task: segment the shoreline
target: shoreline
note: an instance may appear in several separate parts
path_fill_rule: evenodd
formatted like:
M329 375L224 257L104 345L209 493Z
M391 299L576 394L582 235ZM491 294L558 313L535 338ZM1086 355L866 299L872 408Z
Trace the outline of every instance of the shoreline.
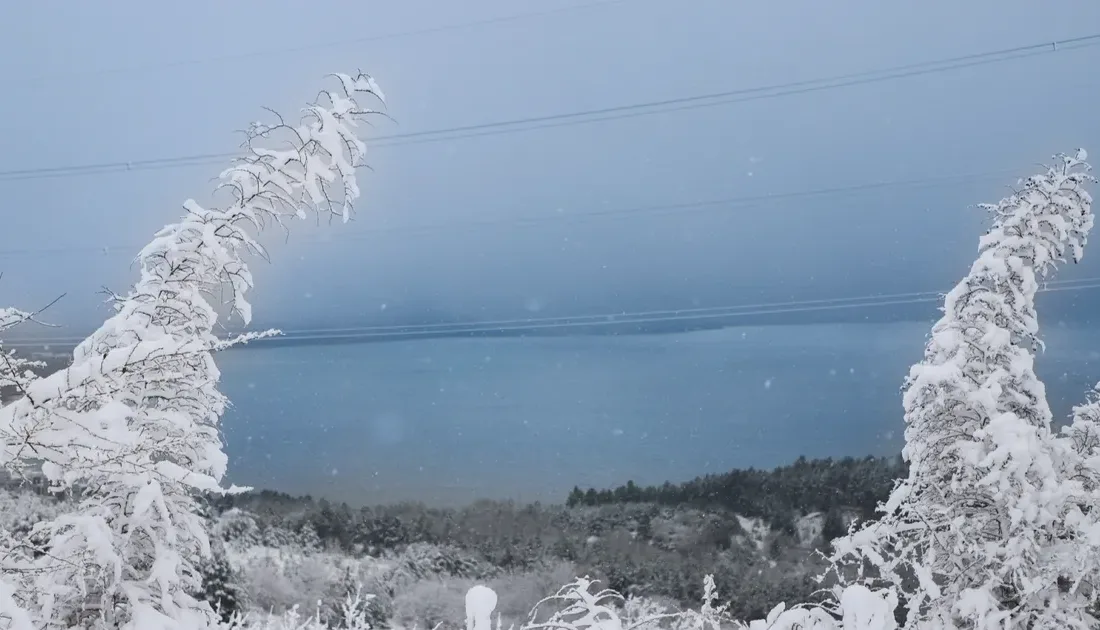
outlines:
M933 325L933 319L905 319L863 322L843 321L788 322L773 320L751 321L729 325L640 329L631 322L577 326L562 332L552 332L553 328L516 330L503 329L435 332L430 330L418 330L425 324L411 324L406 327L394 327L384 333L354 332L354 328L347 329L353 332L311 336L297 336L293 333L253 341L230 349L296 346L402 342L407 341L452 339L532 339L664 336L759 327L866 326L909 324ZM4 342L3 346L30 358L36 358L56 366L65 366L79 340L67 339L17 339ZM471 325L458 323L448 325L458 327ZM243 331L231 331L235 335Z

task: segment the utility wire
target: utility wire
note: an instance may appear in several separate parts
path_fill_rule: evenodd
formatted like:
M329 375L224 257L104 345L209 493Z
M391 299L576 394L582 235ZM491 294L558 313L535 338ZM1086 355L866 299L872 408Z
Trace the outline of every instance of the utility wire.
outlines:
M402 331L396 330L379 332L375 331L312 334L308 331L286 331L283 338L297 340L312 340L414 338L418 337L495 332L534 332L546 330L588 327L603 327L639 324L678 322L695 322L753 316L772 315L881 307L888 306L935 302L941 299L939 294L920 297L885 299L874 301L811 305L805 306L779 306L768 308L730 312L696 313L680 315L623 317L601 321L569 321L528 325L495 325L447 329ZM1039 292L1052 292L1100 289L1100 283L1042 288Z
M583 327L602 327L649 323L688 322L755 316L867 308L941 301L944 291L921 291L890 294L876 294L864 296L709 307L611 313L589 315L477 321L460 324L454 323L284 330L282 338L292 340L313 340L407 338L492 332L521 332ZM1039 293L1092 290L1100 288L1100 277L1045 282L1039 289ZM13 346L76 343L82 338L4 341L6 346Z
M697 95L572 112L400 134L377 137L377 141L408 139L461 132L477 131L501 127L541 123L590 116L622 113L642 109L663 108L668 106L692 104L696 107L706 107L824 90L947 71L967 67L1016 59L1023 57L1088 47L1100 44L1100 33L1054 42L1048 42L886 68L749 88L743 88ZM637 115L645 115L690 109L694 107L676 107ZM618 119L617 116L598 118L590 122ZM704 104L697 104L701 101L715 101Z
M940 301L945 291L924 291L892 294L882 294L851 297L764 303L729 306L612 313L591 315L480 321L464 323L371 326L295 330L285 331L283 337L292 339L342 337L346 335L370 337L393 334L407 335L422 334L453 334L476 332L537 330L567 327L600 326L618 326L626 324L692 321L761 315L796 313L920 303ZM1100 276L1075 280L1052 281L1044 284L1038 291L1049 292L1100 289Z
M609 107L412 132L377 136L367 142L373 148L446 141L580 124L597 123L626 118L702 108L816 92L942 72L1045 54L1092 47L1100 45L1100 33L1091 35L1009 48L875 70L814 79ZM138 160L94 163L90 164L0 171L0 181L7 181L183 167L206 164L238 156L237 152L220 152Z
M364 240L381 233L427 233L466 228L480 228L502 226L518 227L550 223L575 223L596 220L632 219L639 217L667 216L728 211L756 207L766 203L795 199L805 199L905 187L943 187L1002 178L1018 172L1022 169L1000 169L959 175L863 183L854 185L777 193L728 197L715 199L589 211L585 212L527 216L516 216L487 219L381 227L370 227L355 231L333 232L333 236L315 235L300 241L331 243ZM112 254L123 252L130 256L141 250L143 244L96 246L67 246L0 250L0 258L15 257L64 255L93 252Z
M187 59L151 64L77 72L66 70L63 75L53 74L30 77L12 77L3 80L6 85L33 84L55 82L62 78L68 80L74 77L99 77L157 71L173 68L241 61L280 55L343 47L379 41L392 40L458 30L544 17L611 5L624 4L628 0L599 0L592 2L565 6L537 11L511 14L446 25L371 35L357 38L313 43L296 46L260 50L195 59Z
M673 309L566 316L475 321L466 323L456 322L425 324L400 324L307 329L283 333L289 335L318 335L330 333L368 333L402 331L428 331L460 332L469 328L481 328L507 326L571 323L582 324L620 324L641 317L679 317L737 315L757 309L767 309L797 307L812 307L820 305L845 304L858 305L863 302L873 304L887 300L936 297L942 295L937 290L896 294L878 294L864 296L750 304L732 306L700 307ZM1076 281L1081 284L1087 281L1100 282L1100 277Z
M444 135L448 130L436 130L432 132L440 135L411 138L407 135L387 136L398 140L386 143L386 136L379 137L380 142L372 146L379 148L440 142L586 124L598 123L631 118L699 109L824 91L845 87L850 87L971 67L1045 54L1045 51L1035 51L1002 58L978 60L922 70L915 70L840 82L784 89L776 89L770 92L721 99L704 102L689 102L676 106L627 111L595 117L561 120L554 119L538 124L506 128L485 128L481 130L453 135ZM1100 44L1099 40L1095 42L1056 50L1072 50L1091 47ZM511 121L492 124L498 126L517 124Z

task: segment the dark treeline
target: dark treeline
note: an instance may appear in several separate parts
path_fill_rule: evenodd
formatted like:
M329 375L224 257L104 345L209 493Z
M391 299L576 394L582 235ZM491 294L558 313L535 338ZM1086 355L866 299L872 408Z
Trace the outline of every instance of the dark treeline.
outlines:
M619 487L604 490L574 488L567 498L567 506L592 506L631 503L650 503L673 506L691 506L701 508L721 508L743 516L766 519L774 528L789 530L796 516L816 512L828 513L840 510L856 510L861 519L871 518L879 502L886 499L897 480L907 474L907 466L900 457L878 458L870 457L811 460L801 457L793 464L770 470L746 469L702 476L683 483L667 482L660 486L639 486L630 481Z

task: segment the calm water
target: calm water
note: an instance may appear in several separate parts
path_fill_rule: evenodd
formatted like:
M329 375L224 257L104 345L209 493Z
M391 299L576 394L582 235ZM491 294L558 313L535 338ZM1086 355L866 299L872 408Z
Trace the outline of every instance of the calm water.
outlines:
M573 485L613 486L631 479L646 485L739 467L779 465L803 455L814 457L897 453L901 446L900 383L909 366L920 357L928 325L907 323L742 328L664 336L427 340L383 343L246 349L220 355L224 387L234 405L224 420L233 482L362 503L411 499L453 504L479 497L507 497L558 502ZM1047 333L1048 349L1039 366L1056 414L1064 415L1100 374L1100 332L1057 329Z

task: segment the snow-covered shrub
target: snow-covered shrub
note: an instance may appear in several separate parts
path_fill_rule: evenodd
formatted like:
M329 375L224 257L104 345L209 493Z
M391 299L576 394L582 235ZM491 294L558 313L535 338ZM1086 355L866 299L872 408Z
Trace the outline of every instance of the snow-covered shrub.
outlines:
M254 514L239 509L233 508L222 513L214 518L211 530L211 535L222 540L227 544L239 547L245 547L262 544L262 532Z
M465 593L475 584L473 580L445 580L436 578L423 580L410 585L401 591L393 598L391 622L397 627L406 628L432 628L439 625L448 630L460 630L463 617Z
M577 578L559 589L554 595L543 599L532 608L526 621L519 627L523 630L549 629L564 630L659 630L716 630L737 625L727 614L726 606L716 606L718 596L713 578L708 575L703 580L703 599L699 610L674 610L654 602L636 599L624 599L620 593L611 589L599 589L596 582L588 578Z
M620 614L624 598L617 592L610 589L599 589L595 582L585 577L576 579L572 582L563 586L554 594L539 601L530 611L527 622L521 628L534 628L545 627L575 630L620 630L624 628ZM652 623L656 620L647 618L639 621L639 625Z
M396 588L392 603L393 623L400 627L432 627L440 623L450 628L460 617L464 604L464 598L469 589L481 582L490 587L500 596L495 611L505 627L522 623L538 603L562 584L573 580L577 572L571 563L561 562L527 570L504 573L487 580L477 577L450 577L438 575Z
M482 578L496 573L496 568L454 546L423 543L414 543L406 547L395 559L395 572L400 572L410 578L417 580L432 576L447 576L473 578Z
M368 592L380 594L385 592L386 576L392 568L387 564L370 558L358 559L338 553L311 550L293 546L279 547L254 546L242 547L227 545L227 557L240 587L248 597L253 608L281 613L295 606L314 607L319 600L326 611L342 600L350 584L363 584Z
M377 565L386 567L378 576L376 582L380 590L374 591L380 595L388 594L393 597L412 585L424 580L457 579L485 579L500 573L497 568L456 547L423 543L415 543L407 546L399 552L391 552L384 555Z
M844 590L835 605L800 605L788 608L785 604L776 605L764 618L747 621L736 620L729 612L729 604L717 606L718 596L714 579L708 575L704 580L702 607L698 610L677 610L649 600L631 598L622 603L621 620L612 627L645 630L719 630L728 628L734 630L895 630L894 610L897 605L897 598L891 590L873 590L861 585L854 585ZM942 628L929 628L926 630L947 630Z
M574 580L578 570L572 563L562 561L549 563L528 570L506 573L485 581L500 596L495 610L507 625L521 623L546 595L553 592L562 585Z
M217 630L374 630L378 627L370 622L366 611L373 596L365 593L358 587L346 593L339 605L339 622L328 621L319 606L311 614L303 615L299 606L295 606L279 615L258 613L238 613L217 626Z

